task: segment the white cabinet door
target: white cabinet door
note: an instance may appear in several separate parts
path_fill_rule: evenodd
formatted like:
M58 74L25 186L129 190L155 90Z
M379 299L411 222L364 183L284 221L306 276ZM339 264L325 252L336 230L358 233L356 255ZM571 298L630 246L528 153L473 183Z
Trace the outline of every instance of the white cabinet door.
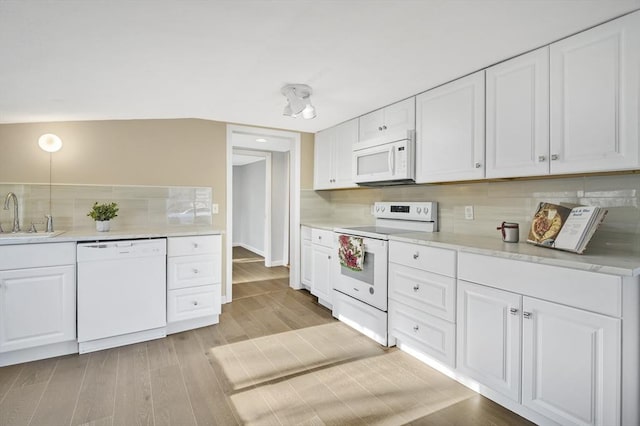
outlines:
M386 107L361 116L359 122L359 141L362 141L383 136L386 133L404 130L411 130L415 129L415 96L393 104Z
M333 262L334 250L331 248L317 244L312 244L312 280L311 293L321 299L330 303L332 302L332 296L333 288L332 281L333 269L332 264Z
M333 186L333 170L334 166L333 161L333 147L335 139L335 131L333 127L319 132L315 134L314 147L314 190L329 189Z
M494 390L501 393L515 401L519 401L520 394L521 358L520 340L521 336L521 311L522 297L516 294L458 280L457 305L457 370Z
M551 174L634 169L640 165L639 152L640 52L640 13L636 12L578 34L551 45L550 50L551 130Z
M75 265L0 271L0 352L4 352L76 340L76 294Z
M301 283L310 287L312 286L312 273L313 269L312 264L312 245L311 240L303 239L301 247Z
M353 144L357 142L358 132L358 119L353 119L337 126L316 133L314 145L314 190L328 189L349 188L358 186L353 183L352 162L352 152Z
M416 183L471 180L484 178L484 157L485 139L484 124L485 120L484 105L484 70L418 95L416 101Z
M620 320L561 305L525 297L523 304L523 371L522 404L562 424L581 425L619 425L620 421L621 327Z
M486 178L494 178L545 175L549 173L549 48L545 47L486 69Z
M333 153L334 173L333 188L341 188L358 187L353 181L353 164L352 160L353 144L357 142L358 134L358 119L352 119L335 127L335 136Z

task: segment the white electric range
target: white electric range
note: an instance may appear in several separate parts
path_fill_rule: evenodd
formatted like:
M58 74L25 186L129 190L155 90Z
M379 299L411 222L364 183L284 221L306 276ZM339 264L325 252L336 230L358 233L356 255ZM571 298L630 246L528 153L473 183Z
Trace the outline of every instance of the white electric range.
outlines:
M434 232L438 231L437 214L437 202L376 202L373 208L373 214L376 218L375 226L367 226L335 229L336 241L340 235L353 236L363 238L364 246L364 262L362 271L355 271L340 265L334 282L333 307L332 312L334 317L356 329L384 346L394 343L388 341L387 334L388 257L388 240L390 235L419 231L424 232Z

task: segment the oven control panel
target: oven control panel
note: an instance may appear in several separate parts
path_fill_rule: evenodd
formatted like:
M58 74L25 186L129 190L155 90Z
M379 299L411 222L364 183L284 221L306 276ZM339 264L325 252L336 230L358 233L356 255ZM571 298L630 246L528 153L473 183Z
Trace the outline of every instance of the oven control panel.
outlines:
M437 202L375 202L372 210L374 217L381 219L394 219L420 221L437 221Z

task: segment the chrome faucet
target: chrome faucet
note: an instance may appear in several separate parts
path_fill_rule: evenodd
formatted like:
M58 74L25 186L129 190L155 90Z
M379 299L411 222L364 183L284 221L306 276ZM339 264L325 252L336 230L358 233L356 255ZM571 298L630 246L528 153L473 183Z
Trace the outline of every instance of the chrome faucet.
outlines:
M14 211L13 228L11 232L16 233L20 231L19 217L18 212L18 203L17 196L13 192L9 192L5 199L4 206L4 210L9 210L9 201L13 199L14 205Z

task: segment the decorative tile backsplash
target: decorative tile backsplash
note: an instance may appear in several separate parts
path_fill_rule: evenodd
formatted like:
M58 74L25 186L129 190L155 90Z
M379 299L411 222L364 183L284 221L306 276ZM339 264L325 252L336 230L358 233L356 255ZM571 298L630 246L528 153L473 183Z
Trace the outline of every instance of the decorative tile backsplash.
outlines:
M503 221L520 223L520 240L526 240L532 217L539 202L563 203L601 206L608 208L608 215L590 243L617 250L629 250L640 253L640 174L625 175L580 177L448 184L430 185L410 185L391 187L328 191L303 191L301 216L302 222L323 221L370 224L375 220L371 215L371 205L376 201L437 201L439 205L440 230L455 233L500 237L496 228ZM465 220L464 208L467 204L474 207L475 220Z
M54 220L55 230L81 229L94 227L93 220L87 215L94 202L116 202L119 207L118 217L112 220L112 229L138 227L177 225L212 225L211 205L213 197L212 188L206 187L105 186L86 185L51 185L51 210ZM19 213L22 229L27 230L32 222L38 230L44 230L44 215L49 213L49 184L0 184L0 196L3 202L7 192L15 192L19 201ZM0 222L6 231L11 229L12 205L9 211L0 209Z

